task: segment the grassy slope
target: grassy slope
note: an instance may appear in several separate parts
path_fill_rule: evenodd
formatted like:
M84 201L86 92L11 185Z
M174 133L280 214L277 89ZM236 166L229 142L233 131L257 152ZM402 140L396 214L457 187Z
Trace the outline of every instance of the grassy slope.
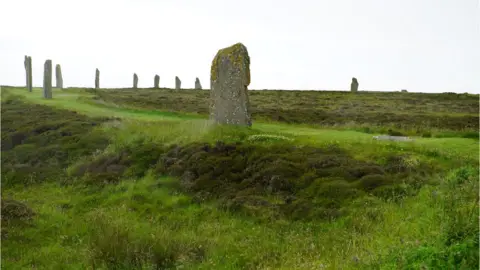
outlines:
M435 164L445 172L430 179L433 185L424 185L415 197L407 197L400 202L391 201L359 201L360 205L348 205L356 213L331 222L289 221L285 219L267 221L219 209L214 203L195 204L192 197L176 190L177 180L160 177L151 172L138 177L132 176L118 184L94 189L75 185L59 186L56 181L25 187L3 187L2 196L26 202L38 215L24 226L8 228L9 238L3 239L2 263L12 269L35 265L39 267L83 269L93 265L99 267L109 259L115 263L134 264L136 260L168 264L170 259L190 269L234 269L257 268L294 269L357 269L362 267L388 269L426 265L448 269L453 265L460 265L463 258L469 259L470 267L476 256L467 253L471 248L470 238L456 237L463 233L469 235L478 225L478 193L478 173L475 169L478 163L478 140L455 138L419 139L412 144L371 141L372 135L354 131L324 130L277 123L256 123L253 129L245 134L275 134L293 138L295 144L318 146L339 145L357 159L370 160L393 153L413 156L417 160ZM113 116L125 119L121 122L110 122L101 128L112 142L103 153L115 153L126 147L160 143L173 143L184 144L197 141L213 142L219 139L226 141L245 141L244 130L217 129L197 115L190 115L131 109L91 100L84 91L55 92L53 100L42 100L38 88L31 94L12 88L11 93L20 94L30 102L72 110L92 116ZM457 239L454 245L445 243L449 239Z

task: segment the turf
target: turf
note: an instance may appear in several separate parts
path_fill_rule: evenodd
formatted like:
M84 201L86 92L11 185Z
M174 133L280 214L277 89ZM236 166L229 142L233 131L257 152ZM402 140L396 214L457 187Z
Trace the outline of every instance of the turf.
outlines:
M2 265L9 269L37 268L60 269L398 269L478 269L478 115L473 109L478 103L478 95L391 93L360 93L354 97L346 93L283 92L251 91L255 122L252 128L214 126L206 118L205 111L199 110L208 92L140 89L111 89L103 90L81 89L54 90L52 100L44 100L38 87L30 94L24 88L2 87ZM314 99L319 104L328 97L335 101L322 106L330 113L341 104L355 101L363 107L376 107L371 113L378 119L352 123L339 121L338 127L315 119ZM461 120L459 124L425 125L417 133L415 121L406 122L393 117L381 122L381 113L395 102L399 108L409 107L408 118L429 119L439 114ZM404 132L418 135L413 142L382 142L371 140L374 133L389 130L393 132ZM285 117L306 119L299 124L272 117L267 108L274 107L271 95L285 95ZM301 115L295 103L308 102ZM470 117L476 118L476 126L469 126Z

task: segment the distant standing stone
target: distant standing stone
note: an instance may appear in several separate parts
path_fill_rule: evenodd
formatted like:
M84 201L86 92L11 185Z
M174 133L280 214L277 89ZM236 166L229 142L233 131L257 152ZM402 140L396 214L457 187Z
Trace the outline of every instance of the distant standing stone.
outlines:
M56 87L62 89L63 89L63 80L61 68L60 64L57 64L56 67L55 71L56 79Z
M401 92L405 93L408 92L406 89L402 89Z
M52 61L50 60L46 60L44 66L44 70L43 89L43 97L47 99L51 99L52 97Z
M358 81L354 76L352 79L351 85L351 89L350 87L351 92L357 92L358 90L359 85Z
M225 124L244 125L251 126L251 120L250 107L247 88L250 83L250 58L246 47L240 43L235 44L235 45L219 50L212 62L210 84L211 82L210 103L210 119L219 124Z
M159 75L155 75L154 78L154 88L157 89L161 87L159 87L160 81L160 77Z
M25 76L26 80L26 85L28 89L28 68L27 70L28 57L26 54L24 57L24 66L26 77Z
M138 85L138 77L136 73L134 73L133 78L133 88L136 89L137 89Z
M95 78L95 89L99 89L100 87L99 82L100 76L100 72L98 68L96 69Z
M202 87L198 77L197 77L195 81L195 89L200 90L202 89Z
M24 64L26 73L26 86L28 91L31 92L32 92L32 60L30 56L25 56Z
M175 78L175 88L176 90L180 90L181 88L181 81L178 77L177 75Z

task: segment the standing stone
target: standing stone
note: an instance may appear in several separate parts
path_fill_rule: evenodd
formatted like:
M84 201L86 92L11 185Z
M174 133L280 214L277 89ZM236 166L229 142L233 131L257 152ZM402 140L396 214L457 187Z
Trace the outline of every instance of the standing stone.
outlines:
M154 78L154 88L157 89L161 87L159 87L160 81L160 77L159 75L155 75Z
M99 82L100 72L97 67L95 75L95 89L99 89L100 87Z
M201 90L202 88L201 84L198 77L197 77L195 81L195 89L197 90Z
M175 88L176 90L180 90L181 88L181 81L178 77L177 75L175 78Z
M210 84L211 82L210 101L210 119L216 123L223 124L246 125L251 127L251 119L249 99L247 93L250 82L250 58L246 47L240 42L229 47L219 50L212 62Z
M351 85L351 89L350 87L351 92L357 92L358 90L359 85L358 81L354 76L352 79Z
M60 64L58 64L57 63L55 72L56 78L56 87L58 88L63 89L63 80L61 68Z
M31 92L32 92L32 61L30 56L25 56L24 64L26 73L26 86L28 91Z
M44 70L43 89L43 97L47 99L51 99L52 97L52 61L50 60L46 60L44 66Z
M25 76L26 80L26 86L28 89L28 68L27 70L28 57L29 56L25 55L24 60L24 66L26 77Z
M32 59L30 55L28 58L28 83L27 87L29 92L32 92L33 87L33 83L32 64Z
M133 78L133 88L136 89L137 89L138 85L138 77L136 73L134 73Z

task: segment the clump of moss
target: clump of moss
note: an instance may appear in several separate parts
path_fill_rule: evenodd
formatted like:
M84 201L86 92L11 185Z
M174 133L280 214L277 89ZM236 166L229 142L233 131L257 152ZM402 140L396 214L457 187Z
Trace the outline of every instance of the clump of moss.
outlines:
M223 57L228 57L231 63L241 70L245 70L247 77L246 85L248 86L250 83L250 58L248 54L247 48L241 43L237 43L227 48L220 49L217 53L212 62L211 69L211 81L216 81L218 77L218 67L221 63Z
M18 201L11 199L1 199L1 219L3 223L3 221L18 220L28 220L32 218L35 214L33 210L25 204L19 201Z
M358 180L357 184L360 188L364 190L369 191L373 190L381 186L387 185L391 183L391 179L388 178L383 175L375 174L371 174L373 175L367 175Z

